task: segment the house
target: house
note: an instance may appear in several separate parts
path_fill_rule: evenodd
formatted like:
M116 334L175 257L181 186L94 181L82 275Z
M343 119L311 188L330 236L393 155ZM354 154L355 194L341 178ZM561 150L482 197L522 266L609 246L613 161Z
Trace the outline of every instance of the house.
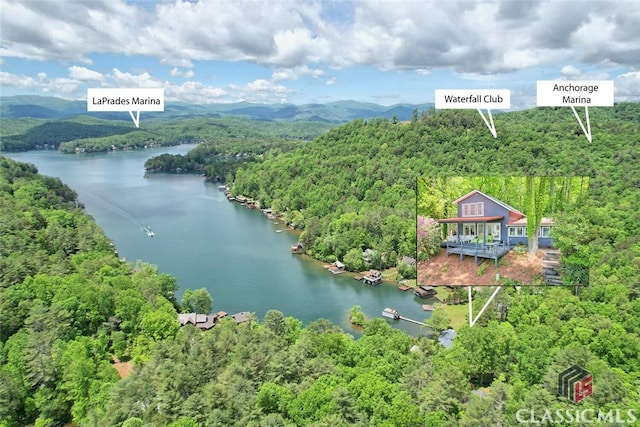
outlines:
M362 254L364 262L368 264L371 263L372 259L376 252L369 248L368 248L364 250Z
M245 322L250 321L251 317L249 312L242 312L231 315L231 318L238 324Z
M457 206L457 217L438 220L439 224L447 224L447 241L459 243L503 244L510 247L514 246L519 243L528 244L526 229L527 219L525 214L509 205L478 190L474 190L452 202ZM555 224L551 218L544 218L537 235L539 247L552 247L551 229Z
M403 256L400 262L407 264L408 266L412 266L416 265L416 259L407 256Z
M415 289L414 294L415 295L423 299L431 297L434 297L436 294L435 290L433 287L424 285L420 285Z
M292 245L291 248L291 252L294 254L302 254L304 253L304 249L302 243L300 242L296 242L296 244Z
M382 275L380 271L371 269L369 272L363 279L363 282L368 285L375 286L381 283L382 281Z
M208 330L214 327L217 319L217 314L205 314L195 313L182 313L178 314L178 321L183 327L187 324L191 324L197 327L202 330Z
M527 225L527 219L525 217L507 224L507 242L511 247L519 243L526 245L528 244L527 231L526 229ZM543 217L537 235L539 247L545 248L554 246L551 237L551 231L555 224L552 218Z
M342 262L338 261L333 262L328 268L331 273L336 274L340 274L345 272L345 266Z
M397 310L393 308L392 308L387 307L383 309L382 316L388 318L395 320L399 320L400 316Z

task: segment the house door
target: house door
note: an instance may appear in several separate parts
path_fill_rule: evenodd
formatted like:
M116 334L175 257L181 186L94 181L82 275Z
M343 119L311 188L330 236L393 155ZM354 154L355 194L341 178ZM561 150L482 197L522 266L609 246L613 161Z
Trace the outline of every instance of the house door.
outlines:
M487 225L487 236L492 236L492 240L495 241L500 241L501 239L500 231L502 226L498 223L490 223L488 224Z

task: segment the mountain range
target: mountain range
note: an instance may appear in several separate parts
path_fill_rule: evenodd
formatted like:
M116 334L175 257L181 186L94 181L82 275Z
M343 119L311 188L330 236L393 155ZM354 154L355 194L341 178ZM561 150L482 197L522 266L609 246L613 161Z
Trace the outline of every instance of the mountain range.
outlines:
M144 113L146 120L157 120L179 118L214 117L240 117L258 120L273 121L314 121L338 124L357 119L386 118L391 120L394 116L401 121L410 120L414 110L422 111L432 109L434 104L398 104L390 106L346 100L323 104L306 104L302 105L286 104L257 104L245 102L218 104L195 105L178 102L166 102L164 113ZM7 119L25 118L52 119L66 119L80 115L85 115L108 120L127 120L129 115L125 112L97 112L88 113L86 101L79 100L67 100L59 98L27 95L20 96L0 97L0 117Z

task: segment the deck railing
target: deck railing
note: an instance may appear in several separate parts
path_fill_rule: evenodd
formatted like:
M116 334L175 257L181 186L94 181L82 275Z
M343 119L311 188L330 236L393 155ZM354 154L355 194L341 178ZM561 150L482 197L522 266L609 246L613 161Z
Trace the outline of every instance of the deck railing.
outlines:
M468 242L461 240L446 240L446 247L448 253L451 249L460 249L466 254L470 254L474 255L482 253L491 253L500 254L509 248L504 242Z

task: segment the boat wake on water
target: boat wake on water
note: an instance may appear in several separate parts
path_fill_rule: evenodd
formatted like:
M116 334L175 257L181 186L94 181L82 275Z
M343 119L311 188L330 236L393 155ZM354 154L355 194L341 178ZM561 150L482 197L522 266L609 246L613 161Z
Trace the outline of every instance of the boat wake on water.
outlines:
M95 199L95 201L101 204L122 218L135 225L139 227L147 236L151 237L155 237L155 232L153 232L150 226L146 226L129 212L111 200L107 198L100 196L96 192L85 189L86 193L85 195Z
M155 235L155 234L151 229L150 227L142 226L141 229L150 237L154 237Z

